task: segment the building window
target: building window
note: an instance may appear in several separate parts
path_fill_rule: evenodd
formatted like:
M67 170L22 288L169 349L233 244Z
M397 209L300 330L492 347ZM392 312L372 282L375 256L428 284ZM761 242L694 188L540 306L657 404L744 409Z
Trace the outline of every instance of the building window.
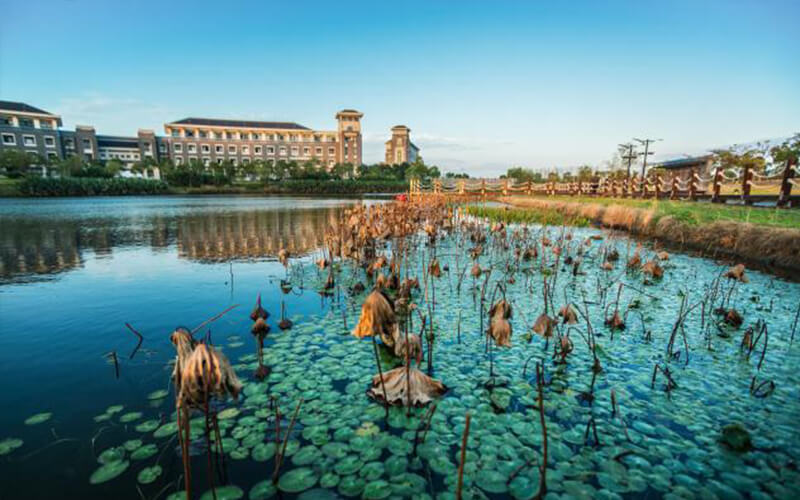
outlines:
M334 149L333 147L329 147L328 149L328 153L329 155L333 155L334 153Z
M261 155L262 153L262 147L260 146L254 146L254 153L257 155Z
M215 151L217 154L221 154L224 153L224 146L222 145L217 144L216 146L215 144Z
M173 151L176 153L181 153L182 151L182 144L178 143L177 143L173 145Z
M277 134L277 139L278 141L282 141L284 140L284 136L281 134Z
M250 163L250 159L248 158L243 158L242 162L244 166L245 165L246 165Z
M228 147L228 153L231 154L236 154L237 150L237 147L234 145L232 145Z
M272 146L267 146L266 151L267 154L270 155L274 155L275 151L275 148Z
M213 138L216 139L220 139L222 138L222 134L219 132L213 132Z
M19 123L21 127L34 127L34 123L33 120L26 118L19 118Z
M296 147L292 147L291 150L291 156L298 156L299 152L299 149Z
M216 161L217 165L222 165L223 161L223 159L221 158L216 158Z
M55 141L54 137L50 136L45 136L44 139L45 146L51 148L55 147Z
M36 145L36 140L35 136L29 135L23 135L23 145L27 147L35 147Z
M310 149L309 147L305 147L304 146L303 151L304 156L308 156L310 153Z
M203 157L202 161L204 166L206 166L206 167L210 165L210 158L208 157Z
M57 154L54 152L49 152L48 151L47 156L49 160L54 160L58 158Z
M185 137L194 137L195 135L194 131L192 130L186 130L185 133Z
M90 139L86 139L86 138L82 140L82 144L84 149L88 149L91 150L92 148L92 143Z
M321 147L316 147L315 150L315 154L319 156L321 156L323 151L323 148Z
M241 149L242 154L249 154L249 146L245 145L243 145Z
M287 152L287 148L282 146L279 150L279 154L282 156L286 156Z
M176 157L175 160L175 164L179 166L182 165L183 161L182 157Z
M233 158L230 160L233 166L237 166L237 159L235 158Z
M151 144L149 143L144 143L143 146L143 148L146 153L151 151Z
M40 121L40 127L41 129L45 129L52 130L53 128L51 122L47 121Z
M13 120L11 116L0 116L0 125L11 126L13 125Z
M196 145L194 144L187 144L187 152L190 153L196 153Z
M210 153L210 146L207 144L202 144L201 147L201 152L204 153Z
M206 138L207 136L207 132L201 130L200 132L199 130L199 137L202 138Z
M166 144L162 143L160 144L159 145L159 150L161 153L165 153L166 151Z
M5 145L16 145L16 139L14 134L4 134L6 133L2 134L2 143Z
M178 130L171 130L171 136L174 137L180 137L180 134Z

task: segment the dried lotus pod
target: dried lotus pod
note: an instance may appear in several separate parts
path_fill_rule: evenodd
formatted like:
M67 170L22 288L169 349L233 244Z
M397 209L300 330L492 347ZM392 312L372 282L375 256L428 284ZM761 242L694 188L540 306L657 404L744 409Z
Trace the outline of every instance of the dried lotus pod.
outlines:
M744 264L737 264L729 269L724 275L727 278L739 281L744 283L748 283L749 279L745 273L745 268Z
M249 316L251 320L256 321L259 317L265 320L269 318L269 314L262 306L261 300L261 296L259 293L256 304L251 312Z
M644 274L652 276L654 278L662 278L664 272L662 267L658 263L655 259L646 262L641 269Z

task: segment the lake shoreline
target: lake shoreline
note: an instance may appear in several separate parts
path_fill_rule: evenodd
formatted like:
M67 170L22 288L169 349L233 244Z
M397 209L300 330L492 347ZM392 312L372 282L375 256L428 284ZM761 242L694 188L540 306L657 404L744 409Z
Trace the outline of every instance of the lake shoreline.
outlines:
M559 217L556 224L577 225L593 225L626 232L636 237L682 252L692 251L703 257L733 261L742 261L748 265L794 281L800 281L800 255L795 251L800 245L800 229L785 227L776 227L748 222L725 220L694 224L688 223L673 215L665 215L657 210L627 206L612 202L608 204L559 201L513 197L506 197L499 200L513 208L485 208L469 211L474 215L484 215L497 220L514 221L514 212L532 211L531 217Z

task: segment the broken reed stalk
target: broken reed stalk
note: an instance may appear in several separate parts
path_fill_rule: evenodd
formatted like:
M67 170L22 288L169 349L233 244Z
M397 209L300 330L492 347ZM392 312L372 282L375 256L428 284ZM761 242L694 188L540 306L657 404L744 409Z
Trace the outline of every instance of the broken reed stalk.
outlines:
M128 329L138 337L138 342L136 346L132 352L129 357L129 359L133 359L133 358L139 349L143 342L143 336L135 329L128 323L126 321L125 325Z
M793 323L792 328L792 330L790 339L790 343L793 343L794 338L796 329L798 324L798 319L800 319L800 304L799 302L798 306Z
M388 398L385 386L385 382L383 374L376 340L375 339L375 335L371 335L372 342L377 365L383 393L384 397L383 405L385 409L385 417L388 421L389 413L389 407ZM408 344L407 347L408 350Z
M301 397L298 402L286 432L286 434L281 448L276 459L275 468L272 480L273 484L277 484L279 479L280 471L290 436L298 415L301 406L303 402L303 398Z
M414 443L413 447L412 456L416 456L417 452L417 448L420 441L419 436L420 432L424 429L422 440L423 444L424 442L431 424L431 421L438 405L432 404L426 411L423 415L417 428L415 432Z
M210 323L215 321L220 318L228 312L237 307L238 307L238 304L234 304L215 316L206 320L199 325L190 332L190 335L194 335L198 331L206 325Z
M464 465L466 458L466 451L468 439L471 417L469 413L466 413L465 428L462 436L462 440L458 472L458 476L456 494L456 500L462 500L462 495Z

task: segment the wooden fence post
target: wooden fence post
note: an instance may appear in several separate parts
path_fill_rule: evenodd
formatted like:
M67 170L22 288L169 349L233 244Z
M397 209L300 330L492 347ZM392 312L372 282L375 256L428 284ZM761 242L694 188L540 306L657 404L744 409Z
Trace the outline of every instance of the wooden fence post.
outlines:
M677 199L678 195L678 179L677 174L673 173L672 176L672 181L670 193L670 200L674 200Z
M532 181L528 179L527 184L526 191L528 196L530 196L532 193Z
M689 173L689 198L692 202L696 200L696 192L697 186L695 180L696 178L694 169L691 169Z
M660 197L661 187L661 177L658 173L656 176L655 185L655 198L657 201Z
M742 199L744 204L748 205L752 204L752 200L750 199L752 176L753 178L753 173L749 166L745 166L744 169L742 183Z
M791 181L794 177L794 167L797 162L797 158L793 158L788 160L787 160L783 175L779 197L777 203L776 202L777 207L783 207L788 205L790 194L791 196L792 183Z
M712 203L720 203L721 199L720 197L722 177L722 171L721 167L716 167L715 169L713 187Z

